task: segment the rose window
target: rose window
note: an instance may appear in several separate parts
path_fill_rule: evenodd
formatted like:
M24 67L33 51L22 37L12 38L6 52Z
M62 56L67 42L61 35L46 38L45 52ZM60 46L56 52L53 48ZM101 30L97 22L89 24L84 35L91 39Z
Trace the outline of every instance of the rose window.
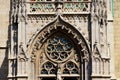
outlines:
M67 60L70 55L71 55L72 49L73 47L71 43L72 43L66 36L60 35L55 35L48 40L47 49L47 56L54 61L59 62L61 62Z

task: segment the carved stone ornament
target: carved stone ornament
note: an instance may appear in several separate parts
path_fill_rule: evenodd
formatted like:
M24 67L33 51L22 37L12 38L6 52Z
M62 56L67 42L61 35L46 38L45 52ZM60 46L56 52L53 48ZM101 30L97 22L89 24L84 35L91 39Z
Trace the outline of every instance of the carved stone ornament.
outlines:
M31 42L33 47L32 49L32 53L31 51L32 55L36 56L35 55L35 54L39 49L40 51L40 47L41 48L43 43L48 39L48 37L54 33L56 32L54 31L58 31L59 33L59 30L65 30L65 33L70 34L71 38L73 38L75 41L76 39L76 41L79 46L81 46L83 54L84 54L87 60L89 54L89 48L88 50L89 46L88 47L87 43L84 38L80 33L80 32L77 31L72 25L68 23L63 20L62 16L58 15L53 22L50 23L46 25L46 26L43 30L38 32L39 33L35 35L35 37L36 35L35 40L30 40L34 42ZM60 39L59 42L57 44L62 46L62 47L65 45L61 44ZM59 60L63 58L59 57ZM28 48L30 47L29 45ZM87 54L88 52L88 55L85 54ZM48 56L50 56L49 54ZM54 38L55 40L55 37Z
M89 60L89 54L87 50L84 50L83 52L84 56L83 58L87 63Z
M67 1L63 0L56 0L46 1L46 4L45 2L44 4L45 0L40 1L36 0L32 1L34 0L28 1L30 0L26 1L30 3L28 3L29 7L29 13L33 14L36 13L42 13L40 12L44 13L48 13L47 14L51 13L51 14L57 11L58 13L60 9L60 12L68 13L71 12L75 12L73 13L80 12L89 12L90 11L90 7L91 1L87 0L86 1L82 0L81 1L77 0L72 0L74 1L70 0L72 1L68 0L70 1L65 0Z
M31 62L35 62L36 57L33 53L31 56Z
M22 43L21 43L19 47L19 53L18 57L19 61L27 61L28 59L26 56L25 51L24 51Z
M97 47L97 44L94 44L93 54L93 58L96 59L100 59L101 57L100 53Z

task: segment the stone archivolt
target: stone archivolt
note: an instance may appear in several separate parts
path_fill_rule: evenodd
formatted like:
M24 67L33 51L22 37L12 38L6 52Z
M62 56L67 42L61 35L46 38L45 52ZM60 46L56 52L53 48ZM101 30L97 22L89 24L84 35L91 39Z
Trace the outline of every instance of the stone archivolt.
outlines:
M80 50L86 54L87 52L88 54L89 48L88 50L86 49L90 47L88 47L84 46L88 43L83 41L86 41L81 39L84 39L81 34L77 33L78 31L71 26L73 25L68 24L65 22L61 20L60 22L59 17L54 21L56 22L52 22L52 24L47 25L45 29L41 30L43 31L36 35L37 37L38 38L34 37L36 38L34 44L32 41L33 44L31 45L34 45L32 52L33 54L38 50L40 49L42 45L47 39L50 35L51 34L52 35L56 30L57 32L57 28L59 30L60 28L61 31L64 30L73 37L73 40L74 38L77 42L77 44L81 46L82 50ZM77 36L80 35L82 36Z
M87 72L88 71L87 67L90 62L89 46L84 38L80 32L75 29L72 25L67 22L66 23L63 19L65 18L60 18L63 16L58 15L54 20L45 26L42 30L38 31L38 32L30 42L30 44L26 53L30 55L31 55L30 58L31 64L36 66L40 66L41 67L36 67L33 69L37 70L35 74L34 74L35 76L39 75L40 79L42 77L44 77L49 74L50 75L54 77L56 76L50 74L54 74L54 72L56 68L52 67L49 68L49 69L45 67L46 66L49 64L54 65L52 66L58 67L57 70L57 78L65 77L64 73L65 74L68 74L66 75L67 77L69 73L72 74L73 74L77 77L79 77L80 76L75 74L80 74L78 67L78 65L82 65L81 66L84 64L85 65L84 68L86 72L83 75L86 75L86 79L87 80L89 75ZM49 45L49 40L55 40L56 37L54 36L61 36L61 39L58 39L57 44L51 44L54 45L52 48L50 47L50 51L48 52L48 48L49 49L47 45ZM68 43L67 42L64 44L61 42L63 38L69 39L67 41L70 39L70 40L68 45L72 44L72 47L71 47L69 52L65 50L67 46L63 46ZM69 68L63 68L66 66L67 67L69 65L70 69ZM62 50L64 56L60 56L62 55L61 50ZM42 72L40 74L38 71L38 70ZM79 51L78 52L76 48L78 48ZM62 67L63 63L65 66L63 66ZM74 43L74 47L73 49L73 45ZM51 73L51 69L52 71L53 73ZM56 47L59 46L59 48ZM45 66L41 66L44 65L46 65ZM52 50L53 48L53 51L51 51ZM59 49L58 51L56 50ZM70 61L70 63L69 62L67 61ZM70 71L68 72L69 69ZM64 63L66 63L65 65ZM60 65L60 69L59 67ZM33 70L32 72L34 72ZM82 72L80 73L82 74ZM88 75L87 77L87 73ZM81 57L78 57L79 56ZM48 62L49 61L51 62ZM83 61L83 64L82 63Z

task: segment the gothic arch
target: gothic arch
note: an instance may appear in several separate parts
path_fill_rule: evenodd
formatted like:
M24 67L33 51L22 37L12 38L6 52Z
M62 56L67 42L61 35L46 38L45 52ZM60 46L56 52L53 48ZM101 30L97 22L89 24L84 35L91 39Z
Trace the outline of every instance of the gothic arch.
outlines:
M35 47L35 43L37 46L37 39L38 41L41 40L41 42L43 38L43 42L48 38L44 35L50 34L52 30L57 30L58 27L61 27L61 29L65 29L67 32L65 33L70 34L71 33L73 37L73 38L77 40L77 44L80 45L81 45L81 42L83 45L83 42L88 52L89 53L91 53L89 44L79 30L78 30L72 25L64 20L61 15L57 15L59 16L55 16L57 17L51 22L45 25L44 25L43 29L40 30L35 33L29 41L28 47L28 51L27 49L28 52L30 48L31 50L31 45L33 48L33 44ZM88 54L90 55L92 54L90 54ZM57 24L59 25L56 25ZM40 48L40 45L39 46Z
M27 53L29 53L26 55L30 55L31 59L30 62L35 63L33 64L35 72L34 73L35 76L34 77L35 80L37 79L36 75L39 76L40 79L42 77L38 75L40 74L39 71L39 70L44 67L41 66L45 64L41 63L39 66L39 64L40 60L42 62L45 60L46 60L46 63L50 63L57 67L57 70L58 69L56 73L54 73L58 79L60 77L59 74L62 74L58 72L60 67L62 67L58 64L63 64L67 66L68 65L67 60L68 62L70 61L71 65L73 63L75 69L73 69L76 73L77 74L81 75L80 76L77 76L76 80L77 80L78 77L81 79L79 80L88 80L88 79L90 75L90 71L88 71L92 69L89 69L91 64L90 51L89 47L86 41L79 31L76 29L70 24L64 21L61 16L57 16L54 21L45 26L45 27L36 34L31 42L31 43L28 47ZM48 44L48 39L49 41L52 36L53 40L55 38L54 35L57 36L68 39L67 40L69 44L70 41L70 43L73 48L69 48L71 49L68 51L64 50L64 52L68 52L66 57L62 58L60 56L56 56L59 58L54 57L56 54L54 56L50 57L50 53L46 55L45 49L47 44ZM67 57L71 55L75 56L73 61L71 57ZM60 45L64 46L64 44L59 40ZM48 69L42 69L47 73L51 73L46 71L48 70ZM77 60L79 64L78 68L77 66ZM53 68L50 69L56 70L56 68L51 67ZM79 54L79 57L74 55L77 53L78 56ZM69 61L67 58L70 58ZM78 69L79 67L80 69L80 70ZM71 73L73 72L68 72ZM65 80L67 79L66 77ZM61 52L60 54L62 54ZM58 53L57 55L59 55ZM51 58L48 58L49 57ZM63 71L64 73L64 70Z

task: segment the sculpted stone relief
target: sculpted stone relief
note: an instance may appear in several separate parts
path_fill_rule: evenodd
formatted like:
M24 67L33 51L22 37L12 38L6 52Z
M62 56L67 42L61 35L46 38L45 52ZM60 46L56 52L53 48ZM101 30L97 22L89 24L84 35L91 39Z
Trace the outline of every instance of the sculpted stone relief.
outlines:
M12 14L11 15L12 21L16 23L17 20L21 25L18 26L21 27L21 26L26 27L23 29L27 29L26 32L27 46L28 50L25 52L23 46L22 48L22 44L19 49L20 53L19 52L18 58L23 68L24 68L21 62L25 62L30 61L31 66L31 70L35 69L35 65L37 61L38 55L39 57L38 66L40 67L36 70L39 70L38 74L40 79L42 80L44 76L44 75L49 74L58 78L56 79L59 80L69 79L62 76L64 75L71 74L75 74L77 78L75 78L75 80L79 80L79 75L83 74L80 71L87 69L88 71L89 67L88 65L91 60L92 57L92 59L94 68L92 68L94 74L102 74L109 75L110 73L109 69L110 59L108 58L102 58L100 53L104 53L106 35L107 17L106 0L92 0L92 9L91 6L91 0L39 0L30 0L24 1L26 0L22 0L18 1L18 0L12 2L12 11L11 9ZM99 34L100 45L98 48L98 45L93 48L93 52L89 52L90 44L90 38L89 40L91 30L89 25L91 25L90 16L92 18L92 22L94 23L94 19L97 23ZM27 58L25 54L25 53L29 53L30 55L29 60ZM84 68L80 68L83 62L85 63ZM85 75L85 80L89 80L87 76ZM33 76L35 71L31 71ZM89 74L86 70L85 74ZM74 45L74 41L75 43L77 45ZM89 14L93 15L89 16ZM17 3L20 2L20 4ZM19 16L18 14L19 11ZM92 26L95 27L97 26Z
M55 1L57 0L53 1L52 0L50 1L36 1L38 0L32 1L31 0L29 1L30 11L28 12L33 13L45 13L50 12L51 13L55 13L57 8L61 8L61 10L59 11L64 12L84 12L82 11L87 12L89 12L90 8L90 1L88 0L74 0L74 4L72 0L68 1L59 0Z
M91 11L92 18L91 16L92 24L94 25L92 25L94 28L95 30L94 34L96 35L93 35L95 39L95 42L93 46L92 56L93 66L95 66L97 67L93 69L93 74L95 70L97 72L94 74L104 74L105 71L104 71L106 67L108 68L107 70L106 68L106 72L109 73L110 66L109 69L108 67L109 66L105 66L110 64L109 60L110 62L110 56L107 55L110 54L108 50L107 34L107 1L105 0L93 0L92 5L92 10L91 8L92 12ZM106 62L107 61L108 62L104 64L104 58Z
M106 41L106 34L107 20L107 1L105 0L93 0L92 7L93 12L94 16L91 18L97 18L94 20L98 22L95 24L97 24L96 28L98 25L98 28L99 30L98 29L99 33L98 33L100 37L99 38L100 41L98 41L100 44L106 46L104 44ZM104 48L105 48L105 47L104 46Z
M52 16L46 15L41 16L39 15L40 16L34 15L29 15L27 18L27 30L30 30L25 33L27 33L27 37L26 35L27 39L26 37L28 44L28 46L31 39L32 38L42 29L48 24L54 20L55 18L55 17L53 14ZM33 28L34 28L34 29L33 30Z
M59 15L56 19L55 17L56 20L55 20L46 26L42 31L37 34L34 41L30 41L30 43L33 45L28 45L28 48L32 49L30 53L32 54L31 56L31 60L32 62L37 64L36 61L37 56L38 58L38 54L40 54L39 59L39 73L38 71L39 78L44 79L45 75L49 75L48 74L54 77L57 75L57 79L59 80L63 80L64 75L72 74L76 75L76 80L79 79L80 71L79 66L80 68L81 63L79 55L80 57L80 54L83 61L84 62L85 60L87 64L86 65L88 64L90 58L89 57L89 50L87 46L86 45L86 41L85 43L81 34L81 38L79 33L78 32L77 34L76 29L74 29L72 25L71 25L66 22L62 21L62 20ZM79 48L80 50L81 51L77 51L75 50L79 50L75 48ZM80 47L75 47L75 44L79 46ZM79 36L77 36L78 34L79 34ZM85 74L87 74L86 72ZM41 52L38 52L39 51Z
M56 17L57 16L50 15L52 16L47 15L43 16L37 16L33 15L33 17L31 14L29 17L28 15L27 21L27 25L29 30L31 30L31 31L33 35L33 36L44 27L46 27L44 26L52 22L52 20L53 22ZM89 39L88 26L88 16L76 15L71 16L63 15L62 18L68 23L69 23L77 28L82 34L89 43ZM27 35L27 40L28 38L27 42L31 37L31 35ZM26 34L31 34L29 32ZM34 26L34 30L32 29Z
M86 48L82 40L77 36L76 31L75 33L73 29L72 31L69 27L66 27L66 26L62 24L62 26L52 25L50 25L47 29L46 27L45 31L42 31L42 32L39 36L37 41L36 42L34 46L36 47L33 49L33 53L37 51L35 50L39 50L42 43L45 43L43 42L47 39L48 35L48 33L49 35L52 30L56 30L57 28L61 28L61 30L64 29L62 30L66 29L68 33L73 35L74 38L78 40L78 44L80 44L83 49L82 51L85 51L86 49Z
M80 75L82 75L80 74L86 75L81 72L81 74L80 73L80 69L83 69L79 67L82 66L83 66L84 63L83 61L83 64L82 64L81 58L84 60L86 60L87 64L89 61L89 56L84 55L84 51L83 53L82 50L85 51L82 48L81 52L77 51L76 47L75 46L74 44L73 46L73 42L71 42L69 38L60 35L63 35L60 33L55 33L55 34L48 38L48 40L44 44L41 52L39 52L40 56L39 69L39 77L42 78L46 77L48 75L57 79L58 80L62 80L66 77L75 77L79 79L76 80L79 80ZM82 53L84 57L82 58ZM87 53L86 53L86 54L90 55ZM35 55L37 55L36 53Z
M26 1L26 6L29 7L26 13L27 17L27 29L31 30L31 32L28 32L27 38L28 46L29 44L28 40L31 38L31 34L33 34L33 36L40 30L44 27L45 27L45 25L50 23L54 20L57 15L61 15L65 21L76 27L82 34L86 39L88 43L89 41L88 24L88 16L78 15L77 14L78 14L80 13L78 12L90 12L90 5L91 1L89 0L77 0L71 1L73 0L68 1L70 0L64 1L66 0L62 1L58 0L59 1L53 0L47 1L43 0L41 1L33 0L35 1L29 0L31 1ZM69 14L77 13L74 15L65 15L67 14L71 13ZM35 27L34 30L32 30L33 26ZM49 14L51 15L48 15Z
M98 50L99 48L98 49L96 44L94 47L94 49L92 59L93 63L92 61L93 65L94 66L95 66L93 69L93 74L96 75L101 75L99 74L106 75L110 75L110 58L109 57L107 58L103 58L100 52L99 51L101 50Z

